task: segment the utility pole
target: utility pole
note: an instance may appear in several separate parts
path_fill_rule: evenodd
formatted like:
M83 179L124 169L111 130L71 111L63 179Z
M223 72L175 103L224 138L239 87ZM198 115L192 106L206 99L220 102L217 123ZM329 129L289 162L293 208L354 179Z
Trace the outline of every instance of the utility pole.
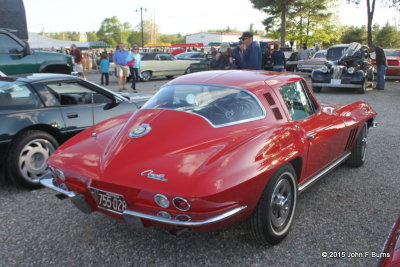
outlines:
M145 12L148 10L144 9L146 8L140 7L141 21L141 28L142 44L142 49L144 46L144 34L143 19L143 8ZM136 8L136 12L139 12L138 8L137 10Z

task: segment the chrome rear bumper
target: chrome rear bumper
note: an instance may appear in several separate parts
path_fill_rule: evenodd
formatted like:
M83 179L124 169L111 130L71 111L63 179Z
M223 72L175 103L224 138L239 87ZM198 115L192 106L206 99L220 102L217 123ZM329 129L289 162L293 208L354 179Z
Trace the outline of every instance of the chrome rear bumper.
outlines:
M211 218L205 220L199 221L181 221L174 219L168 219L157 216L134 211L130 210L125 210L122 215L125 220L132 225L138 227L142 226L140 219L144 219L160 223L171 224L171 225L187 227L195 227L207 225L219 222L237 214L247 208L247 206L240 206L227 211L221 214ZM40 180L40 183L44 186L58 192L57 197L61 199L69 198L77 208L83 212L88 214L92 212L92 210L90 206L87 202L84 195L75 193L67 190L66 188L62 188L54 184L53 179L50 175ZM66 197L59 196L61 194Z

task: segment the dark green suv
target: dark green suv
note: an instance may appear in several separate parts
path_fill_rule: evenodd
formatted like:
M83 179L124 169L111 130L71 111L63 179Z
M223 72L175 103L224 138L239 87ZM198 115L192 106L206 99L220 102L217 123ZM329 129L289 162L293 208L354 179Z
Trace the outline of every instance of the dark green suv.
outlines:
M1 72L7 75L15 75L29 73L54 73L71 74L73 66L73 60L72 56L53 52L41 51L32 51L30 48L28 43L22 41L13 34L6 30L0 29L0 72Z

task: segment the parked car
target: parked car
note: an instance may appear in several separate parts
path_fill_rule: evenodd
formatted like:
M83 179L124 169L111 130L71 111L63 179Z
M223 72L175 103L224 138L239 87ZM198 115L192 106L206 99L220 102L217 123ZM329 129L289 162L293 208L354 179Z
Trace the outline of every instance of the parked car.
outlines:
M184 52L186 53L182 53L175 56L177 60L204 60L206 55L205 53L201 52Z
M302 60L298 61L298 63L297 67L298 71L312 72L314 70L322 67L326 61L326 54L327 50L319 50L309 59Z
M384 49L384 51L386 55L388 68L387 67L386 74L388 76L400 76L400 49ZM375 53L371 53L372 61L372 63L375 67L376 66L375 55Z
M357 43L352 43L352 44L344 46L343 45L330 47L327 52L327 60L322 68L314 70L311 75L312 83L312 87L315 92L321 92L322 87L336 87L357 89L358 92L365 93L367 86L372 85L374 69L371 63L368 47Z
M73 57L69 55L48 51L36 51L31 50L28 43L21 41L18 37L6 30L0 29L0 71L7 75L14 75L32 73L57 73L70 74L73 67Z
M187 230L210 231L246 220L250 235L261 244L280 242L288 233L292 224L298 193L302 192L324 174L343 162L353 167L361 167L365 162L369 127L374 125L375 112L367 103L360 101L346 105L321 104L314 96L302 77L283 73L235 70L227 71L207 71L182 76L166 84L137 113L118 116L95 126L92 130L82 132L62 145L48 160L52 173L41 180L42 184L56 191L60 198L69 198L81 210L88 213L98 211L137 226L162 226L176 233ZM96 139L92 137L92 131L97 133Z
M388 237L383 248L383 252L374 256L381 258L380 259L378 266L381 267L396 267L400 266L400 217L398 217L397 221L394 223L391 232Z
M170 54L164 53L150 52L152 53L142 53L142 63L141 67L142 75L144 81L149 81L153 77L161 76L165 76L168 78L172 78L173 76L185 74L191 63L199 62L199 60L176 60L176 58Z
M5 77L0 77L0 166L6 169L16 182L25 187L34 189L40 187L39 179L43 177L49 172L46 161L59 145L72 136L96 123L117 115L138 110L150 96L143 95L132 97L128 95L120 95L97 85L74 76L57 74L36 74L17 78Z

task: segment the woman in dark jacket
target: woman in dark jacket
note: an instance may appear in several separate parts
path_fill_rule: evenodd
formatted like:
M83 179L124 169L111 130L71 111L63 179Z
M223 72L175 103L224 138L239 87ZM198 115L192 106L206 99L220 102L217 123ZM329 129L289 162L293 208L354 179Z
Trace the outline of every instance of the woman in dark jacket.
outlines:
M274 44L274 51L271 56L271 59L273 67L273 71L281 72L285 69L286 65L286 59L284 54L283 51L279 50L279 46L278 44Z
M233 65L232 51L229 44L227 43L222 43L220 47L219 51L216 56L216 64L215 69L220 70L224 70L231 69L232 63Z

